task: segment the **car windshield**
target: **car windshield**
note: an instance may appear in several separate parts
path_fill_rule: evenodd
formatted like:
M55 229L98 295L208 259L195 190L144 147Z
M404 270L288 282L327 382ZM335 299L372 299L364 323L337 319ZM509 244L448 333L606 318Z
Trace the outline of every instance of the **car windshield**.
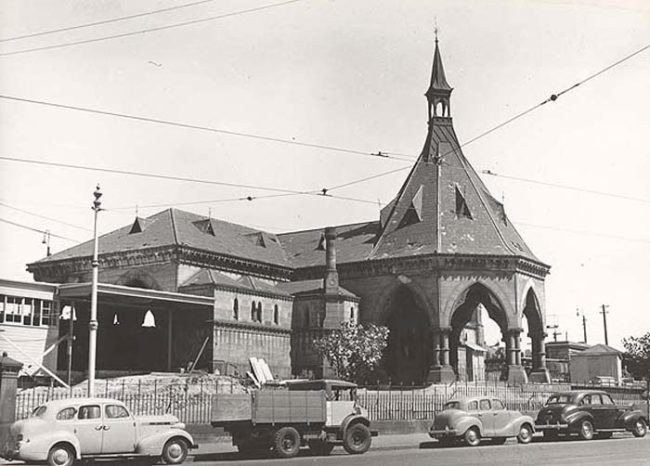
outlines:
M573 397L569 394L563 394L559 395L552 395L548 400L546 404L548 405L553 404L570 403L572 398Z
M444 405L444 409L461 409L460 404L460 402L456 401L450 401Z
M43 417L46 411L47 407L43 405L35 408L32 412L30 417Z

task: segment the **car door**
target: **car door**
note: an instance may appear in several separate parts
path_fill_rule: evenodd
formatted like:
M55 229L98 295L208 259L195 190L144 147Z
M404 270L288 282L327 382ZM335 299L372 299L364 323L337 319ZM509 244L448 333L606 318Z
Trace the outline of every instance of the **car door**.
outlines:
M109 402L104 407L102 453L106 454L117 453L130 453L135 451L136 447L136 432L135 421L128 411L123 405Z
M99 404L90 404L80 406L78 410L75 426L75 434L79 442L82 455L93 455L102 453L102 446L103 428L101 410Z
M585 398L589 412L592 414L594 421L594 427L596 430L606 428L605 425L606 424L605 413L600 394L593 394L585 396Z
M498 399L492 399L492 414L494 435L500 437L506 437L516 435L511 432L510 426L511 412L507 411L502 401Z
M483 425L483 429L481 435L485 437L491 437L495 435L494 430L494 424L493 413L491 409L491 403L489 399L481 399L479 402L478 418L480 419Z
M623 428L623 425L617 425L617 421L619 416L619 408L618 408L609 394L605 393L601 394L602 406L602 416L603 428L611 429L618 428Z

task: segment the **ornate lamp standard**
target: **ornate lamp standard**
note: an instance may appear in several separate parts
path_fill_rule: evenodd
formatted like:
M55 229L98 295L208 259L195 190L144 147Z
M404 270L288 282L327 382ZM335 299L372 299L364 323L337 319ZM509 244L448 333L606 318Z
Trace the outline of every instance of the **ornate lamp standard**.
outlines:
M98 325L97 316L98 273L98 243L97 224L98 214L101 210L101 203L100 199L102 195L99 184L93 194L95 198L93 202L94 218L92 274L91 293L91 302L89 326L89 341L88 348L89 352L88 367L88 396L93 397L95 393L95 377L96 355L96 342Z

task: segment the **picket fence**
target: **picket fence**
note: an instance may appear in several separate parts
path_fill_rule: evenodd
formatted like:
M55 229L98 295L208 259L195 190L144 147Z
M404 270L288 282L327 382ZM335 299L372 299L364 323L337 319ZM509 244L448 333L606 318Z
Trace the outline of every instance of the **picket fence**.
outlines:
M368 409L370 420L431 420L435 412L440 411L445 403L451 399L470 396L487 396L502 399L509 409L529 412L538 411L552 392L570 390L571 386L567 384L528 384L520 386L508 386L505 382L489 382L469 383L458 382L448 385L434 385L426 387L406 386L366 386L358 389L359 404ZM130 390L117 386L100 391L96 396L113 398L123 401L135 415L142 415L171 413L187 424L209 424L211 417L212 402L215 397L226 396L233 391L233 383L216 382L216 386L179 384L162 386L154 390L137 388ZM34 408L49 400L85 396L81 390L71 393L65 390L41 387L20 391L16 401L16 419L27 418ZM606 389L618 404L625 405L641 402L641 389L612 388ZM584 386L575 388L596 388Z

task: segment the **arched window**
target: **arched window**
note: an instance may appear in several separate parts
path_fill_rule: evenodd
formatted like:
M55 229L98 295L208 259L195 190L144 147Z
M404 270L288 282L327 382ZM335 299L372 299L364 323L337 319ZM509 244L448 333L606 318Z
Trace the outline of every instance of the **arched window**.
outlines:
M257 313L257 321L261 323L262 321L262 303L260 302L258 302Z
M274 306L273 321L275 325L279 324L279 309L277 304L275 304Z
M355 321L355 311L354 307L351 307L350 310L350 321L353 322Z
M235 298L233 302L233 318L236 320L240 319L239 318L239 307L238 298Z
M251 308L251 321L255 322L256 320L257 315L256 310L256 305L255 301L252 301Z

